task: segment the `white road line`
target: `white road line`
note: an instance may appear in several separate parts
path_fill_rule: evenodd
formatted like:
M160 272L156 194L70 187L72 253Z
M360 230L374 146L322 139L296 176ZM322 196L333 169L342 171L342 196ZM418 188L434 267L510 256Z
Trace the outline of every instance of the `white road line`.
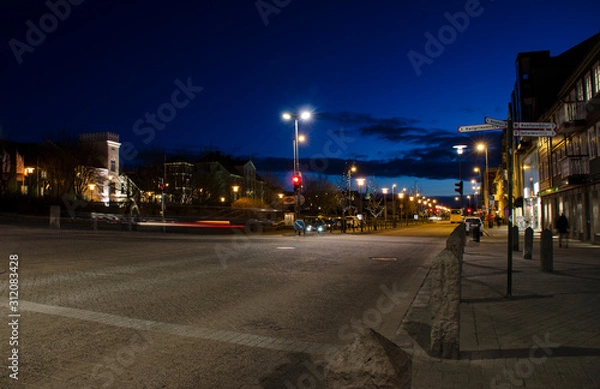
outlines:
M153 331L178 336L190 337L207 340L217 341L251 347L290 352L305 353L316 355L320 355L337 350L338 346L332 344L296 341L280 338L241 333L234 331L209 329L185 325L172 324L132 318L110 314L65 307L41 304L29 301L20 300L20 310L71 318L131 329Z

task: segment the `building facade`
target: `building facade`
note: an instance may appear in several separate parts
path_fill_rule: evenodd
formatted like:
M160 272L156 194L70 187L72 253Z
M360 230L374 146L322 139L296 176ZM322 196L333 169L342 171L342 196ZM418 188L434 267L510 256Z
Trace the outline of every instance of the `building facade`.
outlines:
M523 226L530 226L538 230L545 228L553 229L558 216L563 212L569 220L571 238L600 244L600 215L599 211L600 189L600 35L599 33L562 54L551 58L548 52L520 53L517 58L517 81L512 95L511 116L515 121L550 122L556 123L556 137L525 137L515 138L513 160L515 168L513 196L522 202L522 207L518 208L515 215L525 222Z

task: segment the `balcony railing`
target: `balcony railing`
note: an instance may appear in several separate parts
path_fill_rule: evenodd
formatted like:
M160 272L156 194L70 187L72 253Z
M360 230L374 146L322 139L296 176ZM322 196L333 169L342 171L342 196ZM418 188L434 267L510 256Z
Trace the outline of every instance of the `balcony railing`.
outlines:
M566 178L576 176L589 175L589 156L569 156L559 161L560 165L561 174L563 178Z
M575 124L579 121L585 121L587 116L586 102L569 102L565 103L557 113L556 120L559 127L562 125Z

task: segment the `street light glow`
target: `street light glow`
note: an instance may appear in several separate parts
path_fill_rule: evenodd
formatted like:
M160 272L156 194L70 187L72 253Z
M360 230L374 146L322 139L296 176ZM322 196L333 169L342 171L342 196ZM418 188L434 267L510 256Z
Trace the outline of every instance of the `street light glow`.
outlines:
M467 148L467 145L456 145L452 147L458 151L456 152L460 155L463 154L465 148Z
M286 120L290 120L292 119L292 115L289 113L283 113L282 116L283 119Z
M311 117L311 113L307 111L305 111L301 113L300 118L304 120L310 119Z

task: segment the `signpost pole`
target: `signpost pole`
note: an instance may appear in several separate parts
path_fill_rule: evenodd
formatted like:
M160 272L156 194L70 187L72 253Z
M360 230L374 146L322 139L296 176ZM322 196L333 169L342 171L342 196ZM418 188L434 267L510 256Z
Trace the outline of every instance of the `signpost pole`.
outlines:
M507 288L506 297L511 299L512 293L512 263L513 233L512 229L513 223L513 175L514 165L513 147L514 143L513 134L512 105L509 103L507 127L507 135L506 140L507 144L508 168L507 176L508 186L508 242L507 255Z

